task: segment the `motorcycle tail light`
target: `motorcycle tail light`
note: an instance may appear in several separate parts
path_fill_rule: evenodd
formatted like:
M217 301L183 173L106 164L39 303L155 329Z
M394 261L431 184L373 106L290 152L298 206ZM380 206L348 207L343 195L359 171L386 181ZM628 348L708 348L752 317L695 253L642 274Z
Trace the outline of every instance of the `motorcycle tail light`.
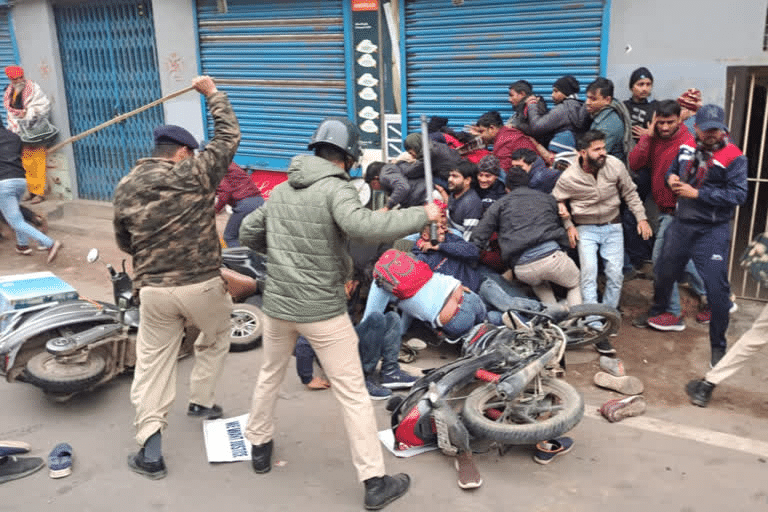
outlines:
M395 431L395 440L397 441L399 449L414 447L424 445L424 441L416 435L416 426L421 416L417 406L414 406L398 425Z

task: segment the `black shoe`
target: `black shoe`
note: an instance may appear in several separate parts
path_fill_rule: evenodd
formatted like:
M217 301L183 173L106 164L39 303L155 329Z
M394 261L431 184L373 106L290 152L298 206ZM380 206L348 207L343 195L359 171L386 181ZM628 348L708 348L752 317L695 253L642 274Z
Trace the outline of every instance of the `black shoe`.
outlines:
M130 468L135 472L154 480L164 478L167 474L167 469L162 456L158 461L146 461L144 454L144 448L142 447L137 453L129 455L127 461Z
M711 399L712 392L716 385L702 379L698 380L690 380L686 386L686 391L689 396L691 402L695 405L702 407L706 407Z
M714 367L722 358L725 354L726 350L719 347L711 347L711 357L710 368L714 368Z
M259 445L252 445L251 449L252 465L255 472L261 474L269 472L271 469L271 459L273 447L273 440L271 440L266 443Z
M594 345L597 352L604 355L611 355L616 354L616 350L608 340L602 340Z
M12 455L9 455L0 457L0 483L9 481L27 476L39 470L45 466L43 459L38 457L19 457Z
M210 420L221 418L223 414L223 411L221 407L215 404L210 408L199 405L194 403L190 403L188 409L187 415L197 417L205 417Z
M381 477L373 477L364 481L365 489L365 494L364 505L366 510L378 510L405 494L409 488L410 482L410 477L406 474L400 473L393 476L385 475Z

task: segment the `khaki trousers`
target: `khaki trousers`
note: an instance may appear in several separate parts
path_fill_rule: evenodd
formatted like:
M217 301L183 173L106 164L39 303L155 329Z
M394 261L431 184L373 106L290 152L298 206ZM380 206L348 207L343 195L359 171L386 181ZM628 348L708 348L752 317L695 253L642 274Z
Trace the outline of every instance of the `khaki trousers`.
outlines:
M262 366L259 373L253 396L250 414L245 436L254 446L263 444L274 438L274 411L280 385L283 379L299 334L304 336L313 348L331 384L331 389L342 408L342 415L349 440L354 464L360 481L385 474L382 450L377 435L377 427L373 407L365 385L358 347L358 337L348 315L344 314L325 321L306 323L295 323L265 316L263 339L264 350Z
M201 283L175 287L143 287L140 291L140 322L137 339L137 359L131 391L131 401L136 409L135 424L137 430L136 441L142 447L148 437L167 426L167 414L175 397L178 353L187 321L200 329L201 333L194 345L195 361L190 380L190 402L209 407L213 406L215 387L222 372L225 359L229 349L229 336L232 302L222 278L216 277Z
M750 329L742 335L734 345L729 349L723 357L705 376L706 380L716 385L734 374L758 351L765 345L768 344L768 305L766 305L757 318Z
M548 305L557 303L550 282L560 285L567 289L567 300L568 306L574 306L582 303L580 284L580 272L573 260L563 250L558 250L537 260L521 265L515 265L514 270L515 276L522 282L530 285L541 302Z

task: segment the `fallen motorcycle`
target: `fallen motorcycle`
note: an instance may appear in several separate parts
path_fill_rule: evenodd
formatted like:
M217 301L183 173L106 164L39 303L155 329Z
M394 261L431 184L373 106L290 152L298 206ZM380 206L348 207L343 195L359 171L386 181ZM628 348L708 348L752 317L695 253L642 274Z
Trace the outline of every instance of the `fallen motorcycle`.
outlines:
M135 352L136 334L139 323L139 309L133 298L132 281L125 268L125 260L119 272L106 263L113 289L114 304L82 298L41 304L23 309L6 311L0 315L6 324L0 335L0 373L4 374L8 382L18 381L30 383L40 388L53 398L63 401L78 393L92 389L133 368L136 360ZM261 338L261 312L254 306L255 310L249 311L249 320L244 320L233 310L230 341L250 343ZM193 345L199 334L199 329L187 325L178 356L183 357L193 352ZM98 260L98 251L94 249L88 254L88 261L92 263ZM245 289L253 291L251 282Z
M583 328L591 344L606 338L621 323L617 310L599 305L581 305L564 318L553 318L541 312L524 311L507 313L515 328L482 324L475 327L462 338L462 358L430 371L415 383L405 398L396 397L390 400L391 422L395 437L395 449L404 449L436 443L446 453L471 457L470 442L477 440L493 441L500 446L530 444L559 437L577 425L584 413L584 399L572 386L560 378L563 372L560 362L568 345L576 342L575 333L582 328L586 317L593 326L598 322L605 328L601 330ZM517 312L531 318L527 323L520 321Z
M245 247L236 247L222 249L222 276L227 283L227 288L234 303L232 313L232 327L230 335L230 352L240 352L250 350L262 345L263 315L261 311L263 286L266 278L266 265L264 259L253 251Z

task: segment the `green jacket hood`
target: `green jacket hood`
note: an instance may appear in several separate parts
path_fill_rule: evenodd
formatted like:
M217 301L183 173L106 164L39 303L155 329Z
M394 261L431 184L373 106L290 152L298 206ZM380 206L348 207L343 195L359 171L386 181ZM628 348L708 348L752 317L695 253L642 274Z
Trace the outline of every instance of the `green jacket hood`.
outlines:
M311 155L300 155L293 158L288 169L288 182L291 187L295 189L302 189L308 187L324 178L335 176L346 181L350 180L349 175L343 170L329 161L319 157Z

